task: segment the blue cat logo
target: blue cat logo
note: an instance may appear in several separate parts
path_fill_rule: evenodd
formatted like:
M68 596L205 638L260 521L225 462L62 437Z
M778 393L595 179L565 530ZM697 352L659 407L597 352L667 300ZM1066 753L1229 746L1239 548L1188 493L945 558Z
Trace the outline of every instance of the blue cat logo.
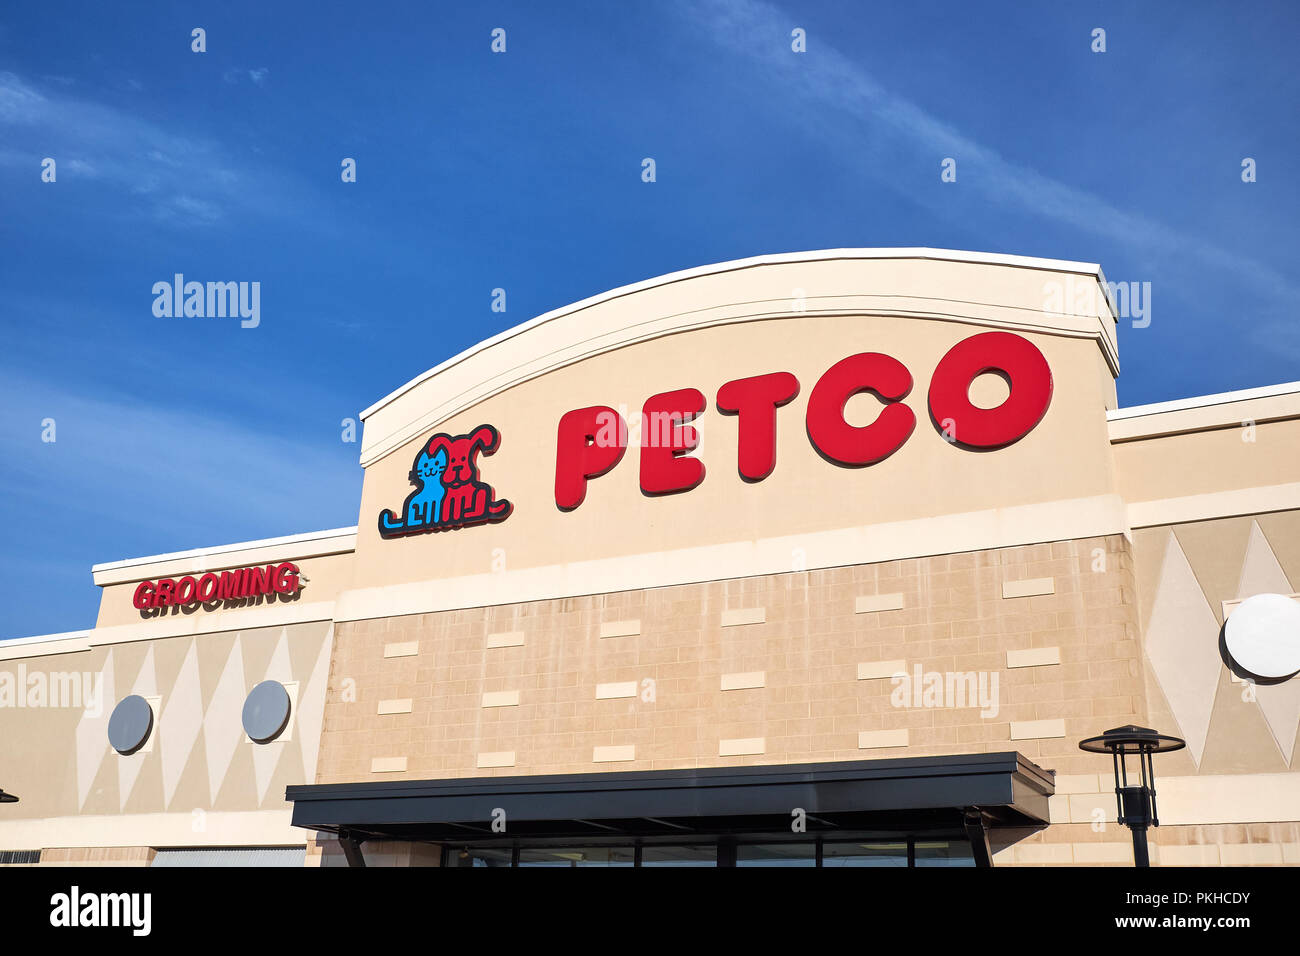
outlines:
M445 449L439 449L432 457L425 449L420 452L411 475L413 481L423 484L406 502L406 526L410 528L435 524L441 520L443 499L446 492L440 480L447 464L447 454Z

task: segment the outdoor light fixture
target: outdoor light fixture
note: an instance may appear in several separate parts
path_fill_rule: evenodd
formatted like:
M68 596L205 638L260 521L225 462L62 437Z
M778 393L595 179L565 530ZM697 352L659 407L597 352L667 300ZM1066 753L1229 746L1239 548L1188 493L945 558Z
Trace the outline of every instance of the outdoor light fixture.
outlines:
M1127 725L1106 731L1101 736L1085 739L1078 744L1081 750L1094 753L1110 753L1113 759L1118 822L1129 827L1132 832L1135 867L1150 867L1146 832L1149 826L1158 826L1152 754L1175 751L1185 747L1185 741L1179 738L1161 734L1150 728ZM1137 785L1130 784L1126 764L1127 755L1137 755L1139 772Z
M0 803L14 803L19 801L18 796L0 790Z

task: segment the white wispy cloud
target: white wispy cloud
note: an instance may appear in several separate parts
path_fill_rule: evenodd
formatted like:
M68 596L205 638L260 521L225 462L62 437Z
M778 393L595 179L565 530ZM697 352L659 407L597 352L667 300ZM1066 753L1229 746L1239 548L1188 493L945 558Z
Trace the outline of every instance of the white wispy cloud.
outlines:
M1300 297L1300 285L1265 262L1210 241L1172 229L1136 211L1118 206L1093 192L1074 187L1003 155L875 78L869 71L834 47L832 37L815 37L816 53L791 54L788 36L797 19L766 0L699 0L681 5L682 14L703 26L703 33L735 55L756 63L767 82L763 94L776 112L807 117L811 105L832 109L843 118L834 124L807 123L806 130L831 137L856 137L861 147L855 158L873 150L872 140L884 131L892 140L922 147L935 156L936 182L940 157L955 157L961 169L978 169L980 174L961 177L961 188L978 190L993 201L1146 251L1168 262L1184 261L1186 273L1197 278L1208 268L1221 275L1233 273L1263 298L1289 303Z
M46 155L56 160L60 177L92 178L121 188L125 194L149 199L142 209L138 203L123 203L123 214L144 214L155 221L194 226L209 226L236 212L274 215L290 211L292 193L281 174L270 168L253 168L216 139L189 134L162 119L156 122L127 110L27 81L12 72L0 72L0 164L37 169Z
M346 525L354 521L361 476L354 445L307 438L300 423L313 420L311 415L288 414L279 422L263 419L246 425L223 417L143 403L99 388L82 393L51 385L10 370L0 370L0 399L6 411L0 418L0 491L6 508L44 514L51 534L60 540L76 539L78 528L93 527L97 536L133 540L141 523L163 532L156 545L163 550ZM56 442L41 441L46 419L54 421ZM104 562L129 555L107 553L94 559Z
M268 68L264 67L252 69L248 69L241 67L229 67L222 74L224 82L233 85L240 83L245 77L258 86L265 86L266 80L270 72Z

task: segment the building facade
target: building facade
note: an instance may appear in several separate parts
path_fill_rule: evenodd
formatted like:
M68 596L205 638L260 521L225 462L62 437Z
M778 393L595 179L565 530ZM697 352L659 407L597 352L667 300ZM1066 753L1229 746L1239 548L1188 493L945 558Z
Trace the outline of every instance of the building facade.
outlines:
M1300 603L1300 383L1124 409L1117 405L1118 325L1101 268L1083 263L922 249L824 251L728 262L627 286L536 318L441 364L364 411L362 495L357 527L96 565L102 605L94 629L0 643L0 785L21 801L0 806L0 849L9 863L305 863L309 865L1132 865L1130 834L1117 823L1110 761L1078 750L1079 740L1131 723L1185 738L1186 749L1156 758L1160 826L1151 834L1156 865L1299 864Z

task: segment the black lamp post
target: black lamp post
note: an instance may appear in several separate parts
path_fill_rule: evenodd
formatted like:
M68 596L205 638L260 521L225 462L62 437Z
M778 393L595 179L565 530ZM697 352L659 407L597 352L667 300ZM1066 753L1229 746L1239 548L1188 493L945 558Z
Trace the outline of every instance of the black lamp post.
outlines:
M1127 725L1104 732L1101 736L1085 739L1078 744L1081 750L1096 753L1110 753L1113 759L1117 802L1118 822L1131 828L1136 867L1150 867L1146 830L1151 826L1159 826L1151 754L1175 751L1185 747L1185 741L1179 738L1161 734L1149 728ZM1135 784L1130 784L1126 764L1127 755L1137 756L1139 773Z

